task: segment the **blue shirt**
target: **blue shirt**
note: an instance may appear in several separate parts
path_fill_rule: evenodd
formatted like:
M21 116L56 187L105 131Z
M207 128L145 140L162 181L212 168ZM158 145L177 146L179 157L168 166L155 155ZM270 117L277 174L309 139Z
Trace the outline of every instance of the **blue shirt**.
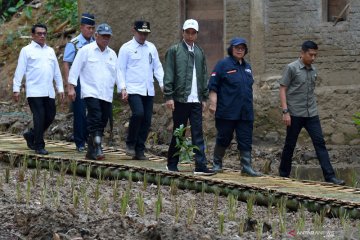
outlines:
M254 121L253 100L253 91L252 86L254 82L251 67L248 63L243 60L241 63L232 57L227 57L224 59L219 61L216 65L211 75L208 86L209 90L217 93L217 106L215 116L217 118L231 120L247 120Z
M70 42L67 43L65 47L63 61L71 63L73 62L77 51L85 45L94 41L94 38L91 38L90 41L88 41L84 38L82 34L80 33L77 37L73 38ZM75 47L76 45L76 49Z

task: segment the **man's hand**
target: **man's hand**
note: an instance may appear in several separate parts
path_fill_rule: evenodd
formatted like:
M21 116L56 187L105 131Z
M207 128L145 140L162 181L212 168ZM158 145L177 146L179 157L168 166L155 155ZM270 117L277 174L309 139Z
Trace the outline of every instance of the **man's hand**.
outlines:
M67 87L68 97L71 101L75 101L76 97L76 94L74 86L72 84L68 84Z
M207 104L204 100L202 103L202 111L205 111L207 106Z
M126 90L127 89L122 89L121 92L121 99L126 102L127 102L128 98L128 94Z
M63 103L65 98L65 96L64 92L60 92L59 95L61 103Z
M20 93L18 92L14 92L13 95L13 99L16 103L17 102L19 101L19 97Z
M211 114L215 114L217 105L217 93L213 91L210 91L209 96L210 103L209 106L209 110Z
M291 124L291 117L289 113L286 113L282 115L282 117L283 121L286 126L290 126Z
M173 111L174 111L175 107L174 102L174 100L167 100L166 102L166 106Z

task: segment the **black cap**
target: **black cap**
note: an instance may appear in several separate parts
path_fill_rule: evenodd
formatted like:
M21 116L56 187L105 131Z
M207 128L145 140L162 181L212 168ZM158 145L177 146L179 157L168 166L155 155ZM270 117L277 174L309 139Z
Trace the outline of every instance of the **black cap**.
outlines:
M150 23L146 21L135 21L134 25L134 29L139 32L144 32L149 33L151 32L150 27Z
M95 24L95 19L94 15L92 15L88 13L83 13L81 17L81 19L80 23L83 24L94 26Z

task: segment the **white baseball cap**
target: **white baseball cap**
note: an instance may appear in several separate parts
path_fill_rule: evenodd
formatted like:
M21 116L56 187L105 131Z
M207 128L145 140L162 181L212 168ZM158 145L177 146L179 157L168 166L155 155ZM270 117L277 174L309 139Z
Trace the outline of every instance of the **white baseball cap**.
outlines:
M196 20L192 19L188 19L184 22L183 29L184 30L191 28L197 31L198 31L199 27L198 22Z

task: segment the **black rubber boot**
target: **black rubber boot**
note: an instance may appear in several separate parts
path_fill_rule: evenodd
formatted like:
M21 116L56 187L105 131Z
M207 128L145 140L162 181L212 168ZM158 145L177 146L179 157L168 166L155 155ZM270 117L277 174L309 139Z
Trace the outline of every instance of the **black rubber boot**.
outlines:
M242 167L242 173L251 176L255 177L262 176L262 174L258 172L257 172L252 168L251 163L251 152L249 151L240 151L240 160Z
M96 132L93 136L94 147L95 149L94 148L95 156L96 160L101 160L105 158L105 156L102 150L102 145L101 147L102 139L102 134L98 132Z
M223 171L222 166L222 161L225 154L226 148L217 144L216 144L214 149L213 158L213 171L217 172L221 172Z
M95 153L95 151L93 150L95 150L93 141L93 137L91 136L89 136L87 141L88 145L86 156L86 159L95 160L96 160Z

